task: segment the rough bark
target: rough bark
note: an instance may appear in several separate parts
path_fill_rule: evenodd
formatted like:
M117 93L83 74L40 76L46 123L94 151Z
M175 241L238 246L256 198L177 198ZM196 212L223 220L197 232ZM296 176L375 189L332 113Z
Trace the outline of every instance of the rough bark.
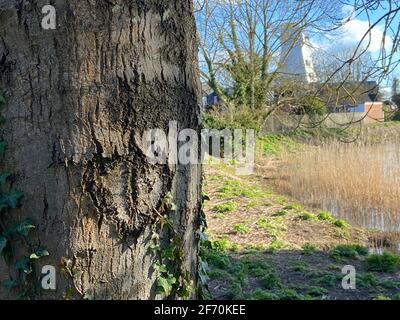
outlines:
M199 129L198 112L199 107L196 41L192 0L54 0L49 2L57 9L57 30L45 30L41 29L42 7L49 1L0 1L0 85L8 103L2 113L7 120L2 129L8 147L1 162L1 169L14 173L13 186L24 192L22 207L14 210L12 219L19 220L32 216L38 227L33 233L34 240L47 248L51 255L40 260L39 266L48 264L57 267L57 291L41 294L37 298L63 298L69 287L75 286L81 294L91 290L95 299L144 299L155 298L156 274L153 267L156 258L149 248L152 230L157 222L157 212L165 196L171 191L178 210L172 218L182 240L184 252L184 269L188 271L191 280L195 281L197 270L197 246L196 233L199 208L201 170L200 166L152 165L148 163L141 144L142 133L151 128L159 128L167 131L169 121L176 120L180 129L189 128ZM62 275L59 268L61 259L70 259L75 270L83 272L73 280ZM0 281L14 275L14 270L0 260ZM15 259L27 253L14 244ZM6 290L0 289L0 298L10 297Z

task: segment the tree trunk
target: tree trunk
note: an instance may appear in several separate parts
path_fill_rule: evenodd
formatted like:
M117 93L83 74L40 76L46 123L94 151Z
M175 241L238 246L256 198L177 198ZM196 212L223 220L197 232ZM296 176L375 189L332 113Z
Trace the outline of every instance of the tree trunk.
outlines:
M0 280L21 278L21 270L14 265L39 245L47 249L50 255L30 262L36 271L28 277L38 280L43 264L56 267L57 287L55 291L40 291L32 298L80 298L92 296L96 299L131 299L176 298L185 273L191 283L189 297L195 297L197 266L197 230L199 221L201 173L201 166L153 165L147 161L141 140L144 130L159 128L167 132L169 121L177 121L179 129L190 128L199 130L199 97L195 25L192 0L54 0L49 2L56 8L57 26L55 30L44 30L41 25L44 16L41 8L50 1L0 0L0 85L7 102L1 113L6 120L1 129L8 144L1 161L1 171L13 172L10 184L24 193L21 206L9 212L2 220L7 226L30 217L37 227L30 232L24 244L23 237L11 236L9 240L13 254L11 261L0 260ZM172 238L172 231L161 227L160 218L164 201L170 192L178 210L169 212L170 220L180 240L175 243L184 254L174 266L177 281L170 295L156 295L158 273L154 268L160 257L152 247L154 233L161 235L161 248ZM10 291L0 288L0 298L12 298L28 287L26 283L19 284Z

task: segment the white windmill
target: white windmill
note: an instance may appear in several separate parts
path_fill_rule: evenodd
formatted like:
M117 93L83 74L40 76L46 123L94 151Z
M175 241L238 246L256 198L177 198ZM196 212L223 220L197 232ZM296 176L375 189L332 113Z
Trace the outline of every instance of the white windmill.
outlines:
M295 30L293 28L287 27L280 38L282 42L280 59L281 67L280 72L284 75L293 76L302 80L308 83L313 83L317 82L317 78L314 67L312 56L312 46L308 37L303 31Z

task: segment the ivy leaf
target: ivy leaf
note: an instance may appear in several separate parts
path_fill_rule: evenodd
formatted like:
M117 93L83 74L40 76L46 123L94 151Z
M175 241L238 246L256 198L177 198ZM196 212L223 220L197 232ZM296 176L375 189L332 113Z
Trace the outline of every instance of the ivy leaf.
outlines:
M86 290L83 296L84 301L85 300L94 300L94 298L93 294L91 290Z
M171 206L171 211L172 211L176 212L178 209L177 205L174 203L172 203Z
M73 288L67 288L65 292L64 297L67 300L72 300L76 293L76 290Z
M1 197L0 200L0 204L5 204L9 206L10 208L15 209L19 204L24 194L21 192L16 190L12 190L8 193L4 193Z
M4 174L0 174L0 187L3 187L5 184L7 180L11 175L11 173L2 173Z
M154 267L155 270L161 273L167 273L167 269L166 265L161 265L160 263L156 263Z
M160 277L157 282L157 289L158 293L164 294L165 296L169 296L171 293L173 284L177 283L176 282L176 278L173 276L169 274L167 278L163 277Z
M5 236L9 236L17 234L21 235L26 237L29 233L30 230L36 228L36 226L32 223L31 219L27 219L19 223L15 223L6 230L4 234Z
M36 228L36 227L32 222L30 219L27 219L18 225L16 230L19 234L23 236L27 236L30 230Z
M24 258L17 261L16 260L15 266L16 270L19 270L25 273L25 274L29 274L33 271L32 270L30 263L30 259L28 258Z
M40 259L40 258L45 256L49 256L49 252L46 249L42 248L39 247L35 252L30 255L30 259Z
M3 287L9 291L10 291L14 288L17 287L18 284L16 280L11 279L7 279L2 282Z
M5 247L6 249L7 243L7 238L6 238L2 236L0 236L0 255L3 251Z

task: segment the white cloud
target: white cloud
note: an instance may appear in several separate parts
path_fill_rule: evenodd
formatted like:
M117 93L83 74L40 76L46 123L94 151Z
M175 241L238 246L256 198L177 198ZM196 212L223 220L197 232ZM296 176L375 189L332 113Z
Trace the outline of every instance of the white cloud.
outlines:
M350 46L351 45L357 45L363 38L365 36L363 42L365 46L369 45L368 49L373 53L375 53L381 50L382 44L383 39L385 38L385 48L389 51L392 45L392 41L389 36L384 36L383 28L378 25L369 31L370 25L368 21L357 19L352 19L341 27L339 35L336 40L339 44Z

